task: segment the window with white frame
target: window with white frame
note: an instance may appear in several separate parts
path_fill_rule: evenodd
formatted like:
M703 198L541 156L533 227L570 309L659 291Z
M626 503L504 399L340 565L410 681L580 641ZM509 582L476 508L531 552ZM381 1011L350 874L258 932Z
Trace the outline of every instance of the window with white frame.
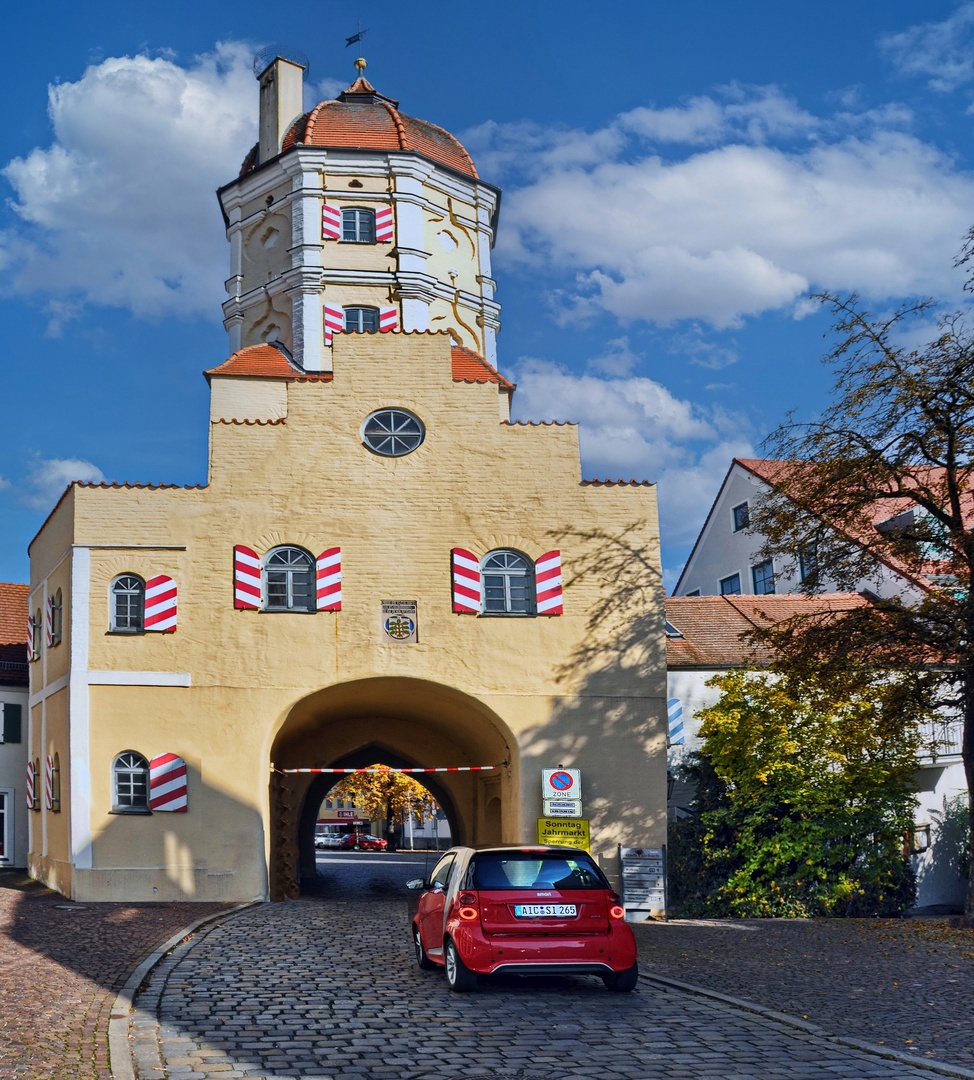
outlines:
M149 766L145 757L135 751L125 751L115 757L112 768L113 813L149 813Z
M124 633L138 633L143 630L145 599L145 581L135 574L123 574L114 579L111 586L110 609L110 627L113 632Z
M379 309L374 307L349 306L344 308L344 329L346 333L354 333L377 332L379 328Z
M512 550L497 550L487 554L481 562L481 572L483 595L483 613L488 614L507 614L530 615L535 613L535 598L534 569L532 561L522 554Z
M766 595L775 593L775 583L773 565L771 559L751 567L753 590L755 595Z
M747 501L732 507L733 531L736 532L744 530L748 527L749 521L749 506Z
M719 580L720 595L735 595L741 593L741 582L739 573L735 573Z
M264 610L272 611L312 612L316 610L316 581L314 561L309 553L297 547L287 546L274 549L264 558Z
M341 211L342 229L342 241L355 243L372 244L376 243L375 210L355 208L346 208Z

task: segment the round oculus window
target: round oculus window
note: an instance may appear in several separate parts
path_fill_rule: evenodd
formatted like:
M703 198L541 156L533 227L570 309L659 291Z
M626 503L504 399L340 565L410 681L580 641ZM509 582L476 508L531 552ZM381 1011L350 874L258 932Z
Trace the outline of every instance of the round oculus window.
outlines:
M366 420L362 428L362 438L368 448L383 456L397 457L407 455L420 446L425 436L425 429L422 423L417 417L403 409L388 408L375 411Z

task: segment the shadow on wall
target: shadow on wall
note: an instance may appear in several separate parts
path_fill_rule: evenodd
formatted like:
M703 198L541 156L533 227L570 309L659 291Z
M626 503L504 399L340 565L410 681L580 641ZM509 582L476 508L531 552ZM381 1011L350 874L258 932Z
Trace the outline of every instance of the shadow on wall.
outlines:
M198 765L187 762L187 812L112 814L92 842L93 869L73 870L71 892L77 901L156 901L175 902L244 901L266 897L267 883L263 822L257 809L204 782ZM38 878L49 886L68 892L56 864L45 872L38 866ZM65 805L70 794L64 791Z
M647 545L648 524L639 520L618 531L562 529L554 535L558 541L568 541L582 553L571 562L568 585L597 585L601 593L587 620L586 633L571 655L554 672L565 693L546 724L527 733L521 750L526 760L534 759L538 767L579 765L584 771L585 808L600 855L614 857L614 844L665 844L666 810L666 682L663 590L656 546Z
M969 811L965 795L944 798L942 811L929 811L936 830L931 848L912 859L916 875L918 899L926 895L951 898L950 902L918 907L915 911L927 914L943 914L962 913L968 878L967 846Z

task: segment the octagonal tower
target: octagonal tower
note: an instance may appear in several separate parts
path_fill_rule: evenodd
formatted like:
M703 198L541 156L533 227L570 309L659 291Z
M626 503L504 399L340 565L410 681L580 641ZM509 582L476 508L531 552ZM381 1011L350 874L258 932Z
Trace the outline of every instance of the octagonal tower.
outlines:
M304 67L279 55L257 72L260 85L260 139L245 160L237 179L218 190L231 246L231 268L224 311L231 352L262 342L282 344L298 367L310 372L330 372L333 336L354 331L447 331L456 343L496 363L495 335L500 326L490 263L500 197L499 189L482 181L465 147L445 130L399 111L398 102L376 91L362 74L340 95L301 115Z

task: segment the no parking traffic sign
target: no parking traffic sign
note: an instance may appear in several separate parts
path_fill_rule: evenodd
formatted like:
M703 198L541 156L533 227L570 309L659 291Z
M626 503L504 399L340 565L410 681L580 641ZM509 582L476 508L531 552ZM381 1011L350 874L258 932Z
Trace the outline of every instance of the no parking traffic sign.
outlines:
M576 769L557 768L559 769L542 769L543 799L573 800L581 800L580 770Z

